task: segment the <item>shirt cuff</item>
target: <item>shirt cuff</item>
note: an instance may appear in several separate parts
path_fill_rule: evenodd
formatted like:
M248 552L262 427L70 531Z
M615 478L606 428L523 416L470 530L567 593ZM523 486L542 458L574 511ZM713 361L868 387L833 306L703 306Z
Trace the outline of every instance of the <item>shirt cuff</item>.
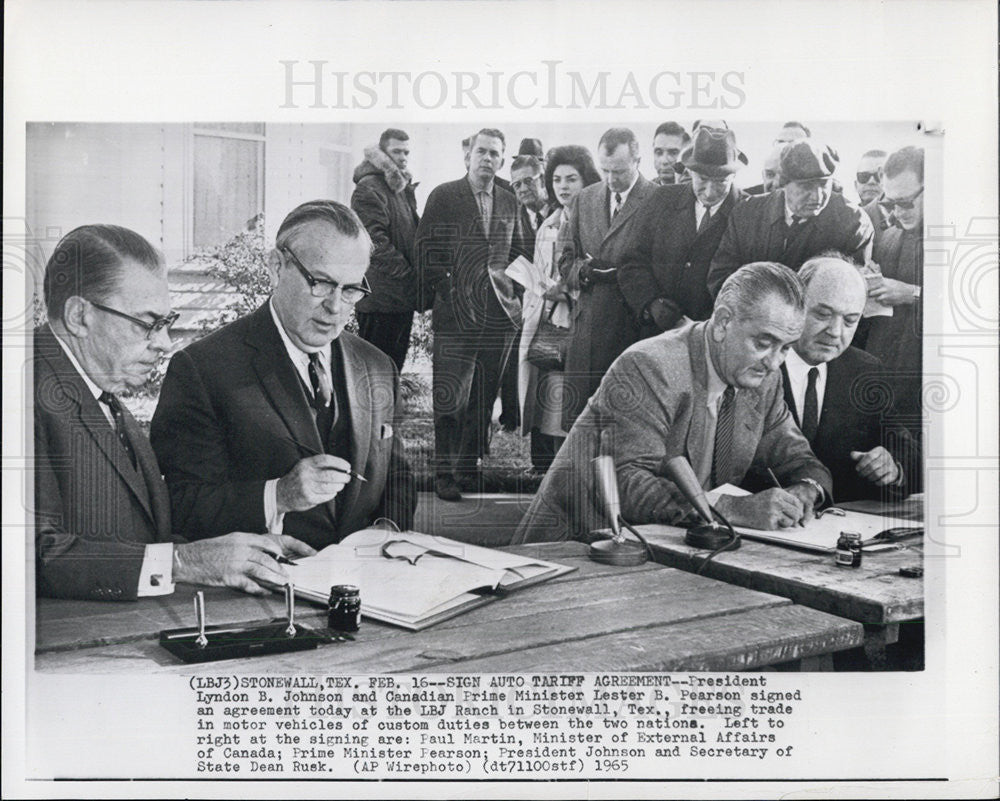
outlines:
M173 559L173 543L146 544L138 584L137 597L148 597L172 594L175 588L172 575Z
M264 488L264 508L265 520L268 534L279 535L283 533L283 526L284 514L279 514L277 508L277 502L276 491L278 479L273 479L266 481Z

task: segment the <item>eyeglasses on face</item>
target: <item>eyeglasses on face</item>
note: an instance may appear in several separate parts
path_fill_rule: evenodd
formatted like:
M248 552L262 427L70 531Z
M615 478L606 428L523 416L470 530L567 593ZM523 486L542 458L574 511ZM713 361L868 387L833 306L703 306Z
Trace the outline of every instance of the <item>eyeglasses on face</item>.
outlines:
M517 181L513 181L511 185L513 189L528 188L532 188L538 176L523 178Z
M299 259L287 245L280 249L288 256L309 286L310 293L313 297L327 299L333 297L339 288L341 298L344 302L351 305L355 304L372 291L364 275L360 284L342 284L326 279L320 279L313 276L303 265Z
M860 171L855 174L858 184L865 184L872 180L880 181L882 176L882 171Z
M924 188L922 188L908 198L902 199L896 199L884 198L878 201L878 205L886 211L892 211L894 207L904 211L908 211L914 208L916 199L923 193Z
M164 330L169 332L180 316L178 312L174 311L163 317L158 316L151 322L146 321L97 302L90 300L89 303L96 308L107 313L130 321L145 331L147 341L151 340L159 333Z

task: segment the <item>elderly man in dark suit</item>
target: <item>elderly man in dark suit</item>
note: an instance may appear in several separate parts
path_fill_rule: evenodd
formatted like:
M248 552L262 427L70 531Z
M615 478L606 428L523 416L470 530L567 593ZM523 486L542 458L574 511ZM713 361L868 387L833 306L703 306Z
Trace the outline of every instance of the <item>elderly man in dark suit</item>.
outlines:
M126 600L171 593L175 582L225 585L259 594L288 580L274 554L309 555L313 550L289 537L274 538L236 532L210 540L190 543L173 531L167 492L152 448L117 394L141 386L171 343L169 329L178 316L171 310L164 265L158 252L136 232L113 225L87 225L69 232L57 245L47 265L44 286L48 324L36 330L33 342L36 563L37 592L41 595L92 600Z
M694 520L693 509L663 470L664 461L679 455L686 456L703 488L741 483L751 467L772 469L785 489L771 488L746 497L721 497L716 506L733 524L769 530L809 521L815 507L831 498L831 473L817 461L784 403L779 366L803 328L803 291L798 277L782 265L767 262L747 265L728 279L720 292L710 321L680 327L632 346L615 362L574 426L515 533L513 543L589 538L590 532L605 525L600 496L595 486L591 460L598 455L610 455L615 463L623 517L634 524L656 523L681 524Z
M394 430L399 403L398 374L390 358L369 343L343 331L355 302L369 292L364 278L373 244L357 215L344 205L323 199L299 205L280 224L269 262L275 284L271 298L255 312L188 346L171 359L152 424L151 439L167 479L177 525L209 534L231 529L290 533L318 549L385 517L404 529L411 525L416 498L413 479Z
M808 138L788 145L782 152L780 164L782 187L765 195L752 197L734 210L720 245L715 254L708 275L708 289L713 296L717 294L724 280L742 265L759 260L772 260L796 270L809 258L827 250L836 250L847 255L860 264L866 263L872 252L873 229L870 219L861 209L845 200L842 194L833 190L833 173L839 160L832 149Z
M919 491L920 476L916 447L907 429L891 422L891 394L880 360L850 345L864 309L867 286L857 267L835 255L810 258L798 273L806 288L806 315L803 333L794 345L781 369L786 403L815 454L833 474L833 497L837 502L861 499L885 499Z
M424 291L433 288L433 393L435 440L435 490L440 498L451 501L461 500L460 480L468 487L478 483L477 458L485 451L494 402L515 335L521 323L521 299L512 279L504 271L523 249L516 231L517 206L514 195L496 185L496 174L503 165L505 142L502 131L482 128L472 139L466 156L467 176L436 187L430 194L416 236L415 250Z
M617 270L633 236L632 222L638 209L657 187L639 173L639 144L633 132L625 128L611 128L603 134L598 145L598 165L605 181L584 188L569 206L569 223L560 228L557 244L559 270L568 289L579 294L574 310L573 334L566 354L563 411L563 428L568 431L615 358L639 337L637 327L619 286Z
M636 214L630 245L623 256L618 272L619 286L640 325L639 338L646 338L672 328L684 317L694 320L706 320L712 312L712 299L707 290L706 277L712 257L720 242L732 210L745 196L734 184L735 173L742 166L733 131L699 128L693 142L674 166L692 177L690 183L659 187L645 202Z

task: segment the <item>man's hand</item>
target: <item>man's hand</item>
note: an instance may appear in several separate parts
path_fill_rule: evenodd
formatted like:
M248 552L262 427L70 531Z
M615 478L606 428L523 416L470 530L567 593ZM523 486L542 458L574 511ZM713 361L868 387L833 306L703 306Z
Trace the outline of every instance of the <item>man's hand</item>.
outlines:
M863 478L874 483L879 486L885 486L897 483L900 476L899 467L890 453L883 446L878 446L867 452L851 451L849 456L856 461L855 470Z
M309 555L315 551L307 545L287 536L276 537L242 532L233 532L219 537L175 545L173 551L173 581L213 586L226 586L256 595L266 595L269 588L283 586L288 580L287 574L276 558L284 549L297 556Z
M794 526L807 519L806 514L812 515L811 507L807 513L796 493L777 488L773 488L748 496L722 496L716 505L720 512L735 526L741 526L763 530L773 530Z
M335 497L352 478L349 473L351 465L343 459L327 454L320 454L302 459L285 476L278 480L276 487L276 500L278 514L284 514L288 512L308 510Z
M671 300L664 298L657 298L650 303L648 309L649 316L659 329L663 331L673 328L682 315L680 310Z
M790 485L785 489L788 493L793 495L799 500L803 507L803 515L797 523L803 526L812 520L815 515L815 507L820 500L821 496L817 489L809 483L799 482Z
M873 281L869 286L869 296L883 305L894 306L911 304L915 302L914 285L882 276L880 281Z

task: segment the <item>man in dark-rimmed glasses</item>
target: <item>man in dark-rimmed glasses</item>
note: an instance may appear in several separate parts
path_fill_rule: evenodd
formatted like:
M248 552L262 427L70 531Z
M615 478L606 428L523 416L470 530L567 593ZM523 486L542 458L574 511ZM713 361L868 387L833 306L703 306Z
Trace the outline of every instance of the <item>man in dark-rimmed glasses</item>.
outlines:
M229 529L220 536L189 543L192 533L172 524L168 492L152 449L120 395L145 383L157 362L172 346L169 330L178 315L171 311L166 272L160 255L139 233L114 225L85 225L70 231L56 246L45 268L44 293L48 323L35 331L32 367L34 380L35 576L38 595L91 600L120 601L171 593L177 582L227 586L258 594L287 581L287 575L273 555L310 555L312 549L288 536L272 537Z
M405 529L411 525L416 496L412 477L395 430L399 375L391 359L370 343L343 331L357 302L370 292L365 276L373 242L356 214L341 203L321 199L298 206L281 222L269 260L274 289L270 299L256 312L185 348L171 359L150 434L165 474L177 523L209 534L224 529L290 534L320 549L384 516Z

